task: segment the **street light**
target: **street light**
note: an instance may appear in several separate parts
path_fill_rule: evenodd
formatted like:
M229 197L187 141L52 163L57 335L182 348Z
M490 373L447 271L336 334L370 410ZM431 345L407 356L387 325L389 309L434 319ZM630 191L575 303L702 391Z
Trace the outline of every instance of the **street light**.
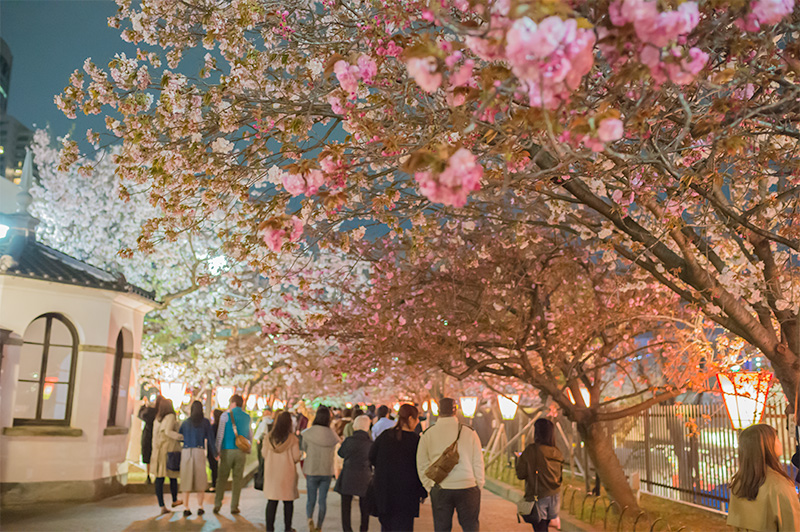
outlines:
M261 411L265 410L268 404L267 397L265 396L258 396L257 399L257 405L259 410Z
M518 407L519 398L520 398L519 394L515 394L508 396L498 395L498 402L502 420L512 420L515 418Z
M437 402L431 398L430 402L430 406L431 414L434 416L438 417L439 413L439 406Z
M460 403L463 414L466 418L473 418L476 412L477 408L478 398L474 396L467 396L463 397L460 397Z
M175 408L180 407L184 400L186 388L186 382L173 382L161 381L159 385L161 395L166 398L171 400Z
M731 373L717 373L717 379L725 404L728 415L734 429L741 430L761 421L765 409L767 396L771 386L773 374L768 372L733 372Z
M590 406L590 393L588 389L584 385L580 385L579 388L581 396L584 402L584 406ZM567 387L567 393L569 401L574 405L577 403L571 389Z
M248 411L254 411L257 404L257 401L258 397L254 394L250 394L246 402L246 407Z
M282 410L284 409L286 405L285 401L283 401L279 399L275 399L272 407L273 411Z
M215 388L216 399L217 401L217 406L222 409L227 409L229 405L231 397L235 394L235 386L219 386Z

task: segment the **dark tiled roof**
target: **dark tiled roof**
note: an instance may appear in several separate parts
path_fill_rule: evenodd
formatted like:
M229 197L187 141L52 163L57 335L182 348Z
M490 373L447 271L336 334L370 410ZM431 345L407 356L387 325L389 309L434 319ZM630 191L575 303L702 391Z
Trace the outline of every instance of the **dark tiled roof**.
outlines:
M115 275L51 248L28 238L21 250L17 249L11 254L16 260L16 264L4 271L0 270L0 275L9 275L19 277L36 279L66 284L133 294L157 302L154 293L128 283L122 275ZM11 242L12 238L0 239L0 256L7 254L10 250L3 249L20 243L5 242L2 246L2 240Z

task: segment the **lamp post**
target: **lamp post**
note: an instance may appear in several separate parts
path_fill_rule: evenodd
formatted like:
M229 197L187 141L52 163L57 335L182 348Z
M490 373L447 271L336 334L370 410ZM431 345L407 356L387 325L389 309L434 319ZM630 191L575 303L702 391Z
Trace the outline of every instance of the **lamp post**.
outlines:
M510 425L516 417L520 395L518 394L513 394L508 396L500 395L497 398L502 420L501 423L503 432L506 430L505 424L507 421ZM516 425L512 431L518 429Z
M284 409L286 405L285 401L279 399L275 399L272 407L273 411L283 410Z
M215 393L216 397L217 407L221 409L227 409L229 405L231 397L235 394L235 386L219 386L215 388Z
M727 372L717 374L717 379L725 404L729 418L734 429L742 430L750 426L761 422L765 409L767 396L772 384L773 374L768 372Z
M586 407L590 406L590 392L582 383L579 387L580 393ZM577 403L571 389L567 387L567 393L569 401L574 405Z
M477 408L478 398L474 396L464 396L460 398L460 404L462 412L465 417L470 419L474 418Z
M438 417L439 413L439 406L437 402L433 399L431 399L430 402L430 409L432 416L437 417Z
M175 382L161 381L159 384L160 392L162 396L172 401L174 408L178 408L183 404L186 390L186 382Z

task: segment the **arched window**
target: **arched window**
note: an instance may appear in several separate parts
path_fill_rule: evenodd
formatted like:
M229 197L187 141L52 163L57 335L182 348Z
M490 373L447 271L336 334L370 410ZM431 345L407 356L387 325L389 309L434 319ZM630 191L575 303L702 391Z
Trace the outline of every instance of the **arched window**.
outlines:
M120 331L116 341L114 360L114 364L111 389L108 421L107 425L110 427L117 426L117 414L120 396L120 388L124 355L124 340L122 331Z
M14 425L37 424L69 425L70 420L78 347L78 336L74 326L60 315L51 313L40 316L31 323L24 334L19 367L18 389L14 406Z

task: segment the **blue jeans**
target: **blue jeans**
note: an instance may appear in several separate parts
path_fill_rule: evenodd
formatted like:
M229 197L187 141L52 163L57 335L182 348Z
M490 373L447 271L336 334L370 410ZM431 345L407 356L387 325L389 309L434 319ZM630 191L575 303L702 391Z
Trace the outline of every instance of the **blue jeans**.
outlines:
M309 519L313 518L314 508L319 498L319 505L318 520L315 522L317 527L321 527L325 517L327 508L326 504L328 492L331 483L332 477L327 475L309 475L306 480L307 482L307 505L306 512Z

